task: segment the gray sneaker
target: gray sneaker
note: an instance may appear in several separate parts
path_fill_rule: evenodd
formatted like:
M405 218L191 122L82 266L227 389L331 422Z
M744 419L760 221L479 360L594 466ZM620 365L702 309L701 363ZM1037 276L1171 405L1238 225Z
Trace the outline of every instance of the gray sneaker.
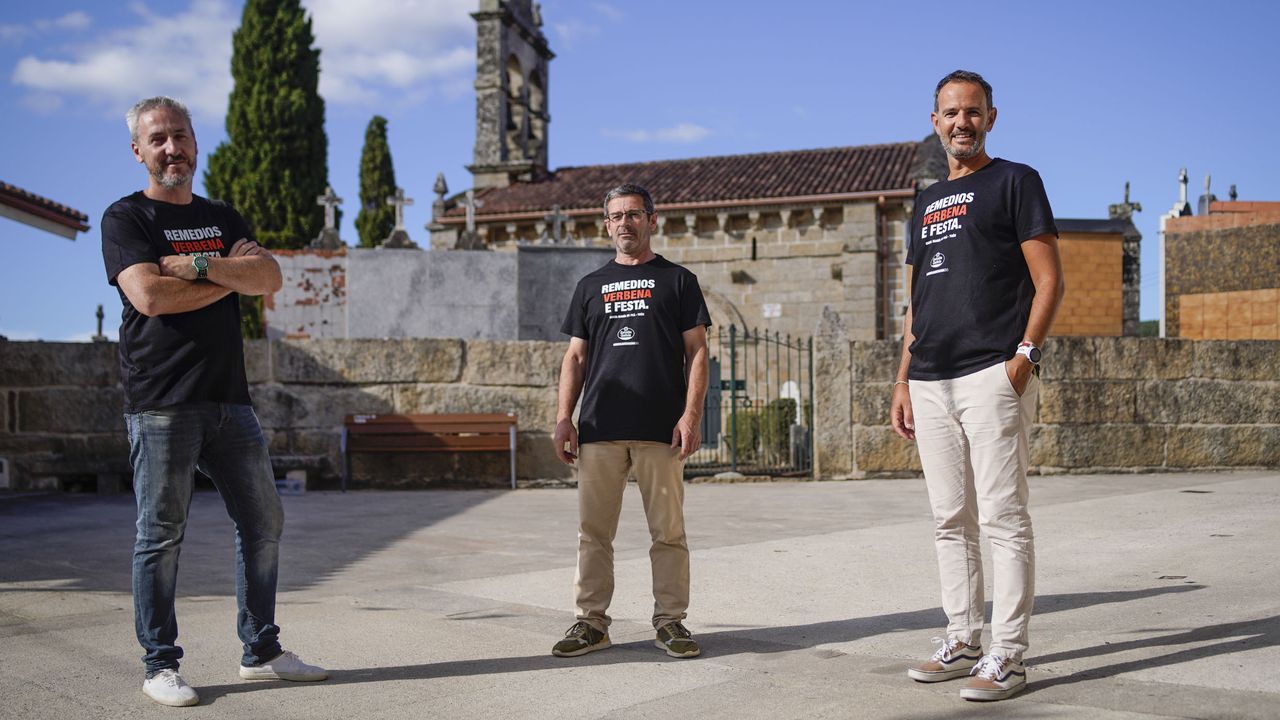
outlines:
M691 658L700 655L700 648L697 642L691 638L691 634L678 620L658 627L655 642L655 646L666 651L667 656L678 658Z
M143 689L144 694L154 701L162 705L174 707L192 706L198 704L199 698L195 690L185 682L176 670L170 669L165 669L144 680Z
M584 621L579 621L570 628L563 639L556 643L552 650L552 655L560 657L575 657L599 650L609 648L611 644L607 633L600 631Z
M305 682L320 681L328 678L328 672L320 667L307 664L299 659L294 653L286 651L272 660L253 666L239 666L239 675L242 679L251 680L281 680Z

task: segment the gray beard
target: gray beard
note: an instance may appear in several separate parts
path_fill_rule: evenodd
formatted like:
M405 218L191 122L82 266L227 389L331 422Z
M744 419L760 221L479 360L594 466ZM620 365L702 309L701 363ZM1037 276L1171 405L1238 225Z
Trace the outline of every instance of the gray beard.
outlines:
M948 155L957 159L966 159L978 156L985 150L985 134L981 137L976 138L977 142L968 149L962 149L954 148L951 144L943 143L944 149Z
M170 175L164 172L163 167L160 172L152 174L159 185L167 189L171 189L183 187L189 185L192 179L192 175L186 174Z

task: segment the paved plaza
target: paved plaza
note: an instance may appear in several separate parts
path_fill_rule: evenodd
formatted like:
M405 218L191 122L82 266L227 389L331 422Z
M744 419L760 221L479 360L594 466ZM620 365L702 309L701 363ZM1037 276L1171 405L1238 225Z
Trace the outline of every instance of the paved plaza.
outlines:
M181 717L294 718L898 718L1274 718L1280 716L1280 472L1254 473L1061 476L1032 478L1032 510L1038 545L1038 581L1027 692L1003 703L979 705L958 699L959 681L923 686L904 677L907 664L927 656L942 625L927 503L922 480L688 486L686 509L693 559L693 599L688 625L705 649L698 660L671 660L652 645L647 532L636 488L628 488L618 541L612 649L575 659L553 658L548 651L571 623L577 499L573 490L366 492L287 495L278 615L285 647L333 671L326 683L245 682L236 677L240 648L234 630L231 526L216 492L197 493L181 561L178 607L184 676L201 693L200 707L162 708L141 695L141 651L134 638L129 573L134 515L131 495L0 496L0 717L63 719Z

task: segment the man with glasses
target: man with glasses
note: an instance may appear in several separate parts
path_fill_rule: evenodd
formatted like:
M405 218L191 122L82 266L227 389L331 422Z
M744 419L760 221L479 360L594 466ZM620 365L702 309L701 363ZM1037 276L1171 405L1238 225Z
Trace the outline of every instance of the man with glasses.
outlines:
M701 445L700 423L708 380L707 329L711 321L695 274L653 253L649 239L658 226L652 198L645 188L626 183L607 192L604 205L608 230L616 251L615 259L579 281L561 331L572 337L560 370L557 421L552 440L559 460L577 468L580 525L575 594L578 620L552 649L553 656L578 656L610 647L608 610L614 590L613 544L628 476L633 473L639 486L651 536L655 645L674 658L696 657L701 650L684 625L690 592L689 558L683 519L683 463ZM572 416L580 396L582 400L576 428Z
M921 191L916 199L905 261L912 267L911 290L900 361L892 391L891 424L899 436L916 442L935 521L935 544L948 627L931 659L908 670L908 676L923 683L973 675L959 691L968 700L1002 700L1022 690L1027 682L1023 661L1034 597L1034 540L1028 506L1028 436L1035 412L1041 349L1065 291L1054 219L1041 177L1029 166L988 156L984 141L997 119L990 86L979 74L960 70L947 75L936 85L932 124L948 156L949 177ZM979 529L990 539L994 584L990 650L981 652L985 600Z

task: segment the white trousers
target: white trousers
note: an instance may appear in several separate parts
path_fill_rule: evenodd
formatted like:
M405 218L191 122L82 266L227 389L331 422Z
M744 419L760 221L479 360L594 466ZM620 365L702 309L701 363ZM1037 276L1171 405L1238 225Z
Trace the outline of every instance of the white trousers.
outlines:
M935 522L935 543L941 582L942 605L948 619L947 634L971 645L980 645L984 621L984 587L979 528L987 534L991 547L993 578L992 643L988 652L1020 659L1028 646L1028 627L1034 601L1034 537L1028 507L1028 436L1034 417L1040 380L1033 375L1022 397L1017 395L1002 363L959 378L934 381L909 381L917 444Z

